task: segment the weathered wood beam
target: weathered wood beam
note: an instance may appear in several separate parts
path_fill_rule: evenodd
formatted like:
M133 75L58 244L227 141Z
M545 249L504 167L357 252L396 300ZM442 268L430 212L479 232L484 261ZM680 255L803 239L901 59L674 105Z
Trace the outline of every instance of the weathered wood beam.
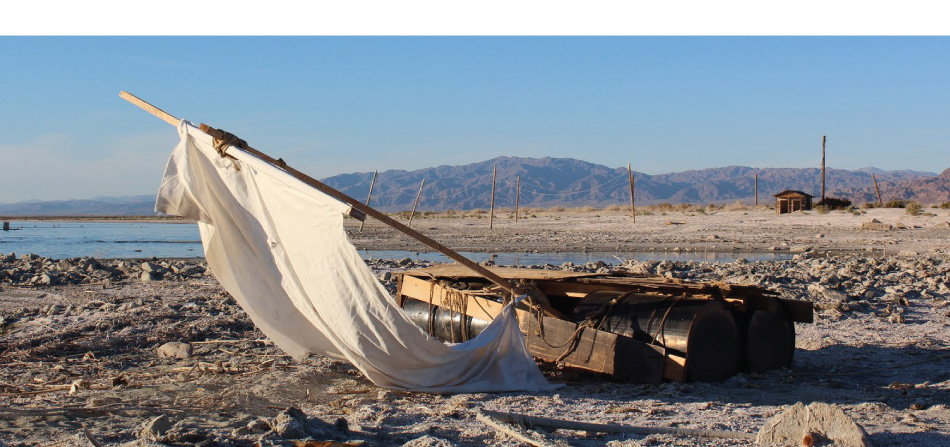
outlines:
M228 150L242 150L284 171L308 185L388 225L439 252L451 259L467 267L479 275L498 285L513 294L519 294L520 290L509 281L496 275L482 266L432 239L343 193L289 166L285 163L251 147L238 148L231 146ZM170 124L178 126L179 120L170 114L127 92L122 91L119 96ZM202 123L201 130L213 137L220 138L225 136L224 132Z

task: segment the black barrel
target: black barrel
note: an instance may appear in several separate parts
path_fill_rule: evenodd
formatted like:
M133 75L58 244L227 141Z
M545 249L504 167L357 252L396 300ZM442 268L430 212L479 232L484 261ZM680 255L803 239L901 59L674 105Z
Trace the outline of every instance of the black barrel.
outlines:
M428 303L412 299L406 299L402 306L412 322L421 328L427 333L441 341L450 342L464 342L478 335L489 325L488 321L478 319L445 309L438 306L432 306Z
M745 348L745 368L751 372L763 372L790 366L793 360L795 345L795 334L794 325L785 306L775 297L765 297L768 301L764 309L747 312L742 315L737 315L737 319L740 323L740 331L744 330L746 335Z
M578 303L572 316L575 323L590 319L599 329L628 336L644 342L657 344L686 356L687 378L697 381L718 381L729 377L737 371L742 349L741 338L734 318L728 306L719 301L681 298L610 291L597 291L587 295Z

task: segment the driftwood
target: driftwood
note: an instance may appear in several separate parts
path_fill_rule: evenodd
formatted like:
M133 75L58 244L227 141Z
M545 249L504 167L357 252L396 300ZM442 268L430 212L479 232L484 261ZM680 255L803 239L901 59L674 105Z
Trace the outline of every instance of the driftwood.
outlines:
M648 427L611 424L605 424L589 423L548 418L511 413L482 410L485 415L498 420L516 424L528 428L536 426L541 427L592 432L613 433L631 433L640 435L663 434L696 437L734 439L756 439L756 434L743 432L667 427Z
M553 445L541 440L533 439L520 432L512 427L508 427L503 423L491 417L496 413L485 410L482 410L477 414L476 419L481 422L504 434L527 444L538 447L554 447Z
M83 427L82 432L86 439L95 447L103 447L103 444L102 444L98 441L96 439L90 432L86 427Z

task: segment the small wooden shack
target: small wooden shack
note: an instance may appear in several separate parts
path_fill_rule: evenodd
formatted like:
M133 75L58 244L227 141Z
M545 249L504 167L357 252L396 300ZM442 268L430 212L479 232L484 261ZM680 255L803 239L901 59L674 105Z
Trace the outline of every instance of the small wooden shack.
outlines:
M804 192L795 190L786 190L774 195L776 199L776 210L777 214L791 213L797 211L804 211L811 210L813 196Z

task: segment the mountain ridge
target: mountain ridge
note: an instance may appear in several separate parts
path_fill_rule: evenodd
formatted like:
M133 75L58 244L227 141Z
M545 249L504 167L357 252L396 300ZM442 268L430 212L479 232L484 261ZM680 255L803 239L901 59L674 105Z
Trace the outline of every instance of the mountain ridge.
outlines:
M531 158L502 156L479 162L462 165L443 165L415 170L390 170L379 172L370 205L383 211L401 211L411 209L422 180L427 180L417 209L430 211L486 209L491 205L493 169L495 173L495 207L514 207L519 176L521 189L520 207L629 205L629 181L626 167L613 168L572 158ZM820 197L820 168L760 168L732 165L652 175L634 171L637 204L643 205L659 203L729 203L739 201L750 203L754 200L755 174L758 174L758 197L760 205L770 203L774 194L787 189L800 190ZM885 201L893 199L916 200L928 203L950 201L950 168L939 174L906 170L885 171L871 166L854 170L828 168L826 174L826 196L850 199L857 204L877 201L871 173L876 177ZM34 201L0 204L0 216L94 216L98 215L137 216L158 215L153 210L155 198L152 194L75 200ZM365 201L373 175L372 171L341 174L323 179L325 183L361 201Z

